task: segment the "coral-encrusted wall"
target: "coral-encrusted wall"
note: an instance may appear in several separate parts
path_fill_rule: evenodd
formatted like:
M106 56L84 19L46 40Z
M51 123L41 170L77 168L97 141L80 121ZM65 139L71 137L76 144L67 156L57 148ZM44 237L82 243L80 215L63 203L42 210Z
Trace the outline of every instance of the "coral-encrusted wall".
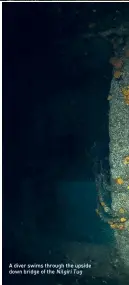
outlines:
M119 78L114 76L111 84L110 95L109 127L110 143L109 147L110 149L110 154L109 158L110 162L111 180L112 194L112 208L114 216L118 218L118 223L110 226L113 228L116 241L116 245L120 256L127 268L127 271L129 271L129 56L128 58L129 39L126 45L121 52L117 57L115 62L121 61L121 66L118 66L112 61L114 68L114 73L119 70L120 74Z

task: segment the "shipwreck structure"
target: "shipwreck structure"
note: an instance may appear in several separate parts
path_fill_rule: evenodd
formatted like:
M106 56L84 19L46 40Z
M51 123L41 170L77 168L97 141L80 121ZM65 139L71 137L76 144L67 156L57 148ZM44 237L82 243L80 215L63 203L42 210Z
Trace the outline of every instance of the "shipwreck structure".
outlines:
M111 206L114 219L114 221L109 225L114 229L114 233L116 240L117 247L121 258L129 270L129 205L129 39L127 39L125 47L121 50L120 54L116 52L116 57L112 58L111 61L114 67L114 74L113 79L111 84L110 95L110 101L109 122L110 150L110 154L109 159L110 163L111 185L111 192L112 202Z
M108 31L103 33L103 36L107 37L107 35L114 33L114 38L113 36L112 41L114 52L114 56L109 60L113 67L113 77L109 94L107 100L109 100L109 136L110 140L109 145L109 162L110 170L108 174L109 181L106 183L105 175L101 173L96 180L97 185L98 189L98 207L96 211L99 216L106 222L108 223L111 228L114 232L116 250L117 250L121 264L124 269L125 273L129 271L129 38L128 36L129 32L129 28L127 23L116 29ZM107 196L107 191L110 196L110 203L107 202L105 192ZM119 38L119 42L117 42L118 36Z

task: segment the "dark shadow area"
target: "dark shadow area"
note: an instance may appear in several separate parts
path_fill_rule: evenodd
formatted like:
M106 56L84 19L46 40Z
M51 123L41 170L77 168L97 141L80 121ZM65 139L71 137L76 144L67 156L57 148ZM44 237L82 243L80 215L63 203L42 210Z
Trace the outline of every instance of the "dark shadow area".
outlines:
M108 146L109 142L108 131L108 97L112 75L112 69L109 63L109 59L112 55L112 47L111 42L104 39L97 34L103 23L108 28L128 15L127 8L117 4L83 3L39 3L35 4L25 3L3 3L3 285L18 284L44 285L59 284L100 284L118 284L116 273L112 269L112 263L109 267L110 276L103 274L104 270L99 264L100 260L107 269L107 261L100 258L101 252L112 251L113 235L109 228L101 222L95 214L96 200L96 190L93 167L96 158L105 162L105 168L108 168ZM86 273L80 278L73 276L18 276L8 273L9 263L46 263L58 263L75 260L80 251L78 243L82 245L81 250L82 255L77 259L77 263L91 262L93 269L90 274ZM84 249L93 246L91 250L91 256L86 252L84 257ZM93 33L94 37L87 37L88 33ZM94 30L91 30L91 24L95 23ZM74 253L69 254L75 244ZM98 261L98 266L95 272L94 266ZM121 11L117 14L118 6Z

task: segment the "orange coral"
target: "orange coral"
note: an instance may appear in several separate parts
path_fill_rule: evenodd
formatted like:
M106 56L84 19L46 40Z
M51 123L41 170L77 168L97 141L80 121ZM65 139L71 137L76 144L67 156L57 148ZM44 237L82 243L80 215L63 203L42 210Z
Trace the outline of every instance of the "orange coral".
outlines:
M106 207L105 202L101 201L100 203L102 207L105 207L105 205Z
M124 182L122 178L119 177L115 179L116 184L122 185Z
M124 97L125 104L128 105L129 105L129 96L125 96L127 97Z
M119 211L120 214L122 214L126 211L122 208L120 208Z
M111 65L112 64L115 68L120 69L122 67L123 63L122 59L120 58L115 57L111 57L109 61Z
M125 226L122 224L112 223L114 224L110 224L110 226L112 229L116 229L121 230L125 229Z
M128 95L125 99L126 106L127 105L129 105L129 97Z
M119 79L121 77L122 73L120 70L116 70L114 73L114 77L117 79Z
M115 224L110 224L110 226L112 229L116 229L117 227L117 225Z
M126 218L122 217L121 219L120 217L120 222L122 222L122 223L126 222Z
M129 105L129 86L127 86L123 88L122 89L121 91L124 96L124 100L127 105Z
M123 161L123 162L125 165L129 164L129 156L126 156Z
M125 226L123 225L119 225L119 230L124 230L125 228Z
M125 86L127 87L123 87L122 90L122 94L125 96L129 96L129 86Z

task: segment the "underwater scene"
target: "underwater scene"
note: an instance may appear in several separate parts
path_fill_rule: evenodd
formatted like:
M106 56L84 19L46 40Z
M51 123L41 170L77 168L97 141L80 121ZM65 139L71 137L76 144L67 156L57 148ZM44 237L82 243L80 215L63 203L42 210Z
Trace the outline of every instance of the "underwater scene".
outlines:
M129 78L129 3L82 3L76 2L68 3L9 3L5 2L2 7L3 28L3 285L87 285L128 285L129 275L129 213L128 209L129 199L129 90L128 82Z

